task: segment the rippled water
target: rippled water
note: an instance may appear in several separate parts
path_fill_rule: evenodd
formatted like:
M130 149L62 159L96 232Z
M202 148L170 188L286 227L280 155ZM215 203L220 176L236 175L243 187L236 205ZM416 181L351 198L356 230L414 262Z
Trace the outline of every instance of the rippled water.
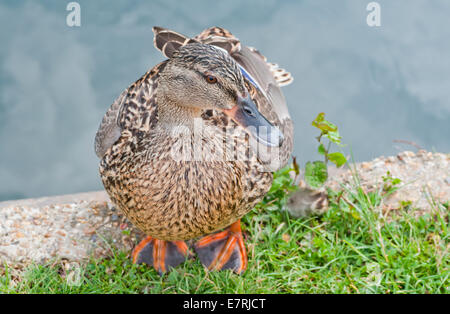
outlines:
M208 1L81 1L81 27L70 28L66 24L66 1L1 1L0 9L0 200L101 189L97 168L98 161L93 150L93 138L102 116L116 96L154 64L162 60L162 56L153 48L151 26L158 25L170 28L191 36L212 25L224 26L246 44L259 48L270 60L289 70L295 77L294 83L284 89L295 125L295 153L302 163L317 157L314 137L318 134L309 124L318 112L324 111L329 119L339 124L347 152L352 151L356 160L366 160L382 154L387 155L412 147L393 143L394 139L412 141L429 150L449 152L450 116L450 34L450 1L378 1L381 7L381 27L369 27L366 23L368 1L223 1L219 3Z

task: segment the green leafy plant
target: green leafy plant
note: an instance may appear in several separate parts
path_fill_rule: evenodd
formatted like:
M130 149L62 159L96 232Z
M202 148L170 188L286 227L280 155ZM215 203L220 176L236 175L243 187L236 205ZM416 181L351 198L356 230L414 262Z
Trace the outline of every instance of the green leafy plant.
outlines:
M307 184L313 188L319 188L325 183L328 177L327 163L331 162L338 167L342 166L348 161L343 154L339 152L330 152L331 143L342 147L341 138L338 131L338 127L325 119L325 113L322 112L318 114L316 118L312 122L312 126L318 128L321 132L317 138L319 144L318 149L318 153L324 157L324 161L307 162L305 168L305 180Z
M383 191L387 193L387 194L391 194L397 190L400 183L402 182L401 179L393 177L390 172L391 171L387 171L386 176L382 176L383 184Z

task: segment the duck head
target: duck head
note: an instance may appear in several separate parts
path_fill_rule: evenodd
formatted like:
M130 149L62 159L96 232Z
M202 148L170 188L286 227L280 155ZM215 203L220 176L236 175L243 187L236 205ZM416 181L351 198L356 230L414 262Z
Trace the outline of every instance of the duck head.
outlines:
M248 133L263 145L276 147L281 146L283 135L279 129L272 124L260 113L245 86L244 79L240 67L226 51L211 45L196 43L192 43L181 47L173 53L160 75L157 92L158 102L171 107L170 118L175 119L174 123L191 118L207 109L215 109L221 111L230 117Z

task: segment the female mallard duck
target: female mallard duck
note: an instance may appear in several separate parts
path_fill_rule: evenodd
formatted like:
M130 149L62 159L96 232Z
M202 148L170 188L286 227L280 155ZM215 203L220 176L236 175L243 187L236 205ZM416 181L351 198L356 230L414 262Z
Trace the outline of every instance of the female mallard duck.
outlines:
M264 197L271 185L273 172L287 163L293 147L293 125L280 87L293 81L290 74L268 62L256 49L241 45L238 39L226 30L217 27L209 28L192 39L166 29L154 27L154 44L168 59L155 66L121 94L106 113L96 134L95 145L96 154L101 158L100 173L105 188L111 199L135 225L148 235L133 251L133 262L153 265L158 272L162 273L184 261L188 254L188 247L184 240L205 236L195 243L195 249L202 263L210 269L231 269L240 274L246 269L247 259L239 219L248 212ZM225 231L211 234L226 227Z

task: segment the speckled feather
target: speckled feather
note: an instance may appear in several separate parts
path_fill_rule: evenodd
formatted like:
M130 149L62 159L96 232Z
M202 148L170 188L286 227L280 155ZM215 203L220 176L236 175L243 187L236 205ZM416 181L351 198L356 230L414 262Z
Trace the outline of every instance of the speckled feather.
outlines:
M174 159L172 154L181 140L175 136L168 136L159 127L158 111L162 109L157 97L159 75L166 65L166 60L146 73L119 96L105 115L96 136L95 147L97 155L101 158L100 173L105 188L112 200L138 228L147 234L162 240L185 240L208 234L225 227L242 217L261 200L270 187L272 180L272 173L260 170L262 165L257 155L247 150L249 137L235 122L218 110L212 109L204 110L201 116L205 125L218 127L213 133L203 132L201 140L204 145L203 154L213 153L226 157L219 160L208 160L206 155L203 161L186 161ZM283 98L272 98L271 89L260 91L246 80L244 84L263 115L283 131L285 138L282 148L282 164L286 163L292 151L292 124ZM159 28L155 31L155 46L172 58L180 46L198 41L203 42L213 39L236 53L242 51L239 41L228 32L219 28L210 29L206 40L202 35L190 40L180 34L172 35L170 31ZM230 135L240 154L244 154L250 158L245 161L232 159L223 144L230 142ZM250 68L249 71L256 79L259 74ZM260 79L261 86L267 86L266 81ZM173 41L182 43L180 45L168 43ZM157 36L164 32L165 39ZM282 110L273 107L281 104ZM283 103L275 104L274 99ZM265 70L270 72L265 64Z

